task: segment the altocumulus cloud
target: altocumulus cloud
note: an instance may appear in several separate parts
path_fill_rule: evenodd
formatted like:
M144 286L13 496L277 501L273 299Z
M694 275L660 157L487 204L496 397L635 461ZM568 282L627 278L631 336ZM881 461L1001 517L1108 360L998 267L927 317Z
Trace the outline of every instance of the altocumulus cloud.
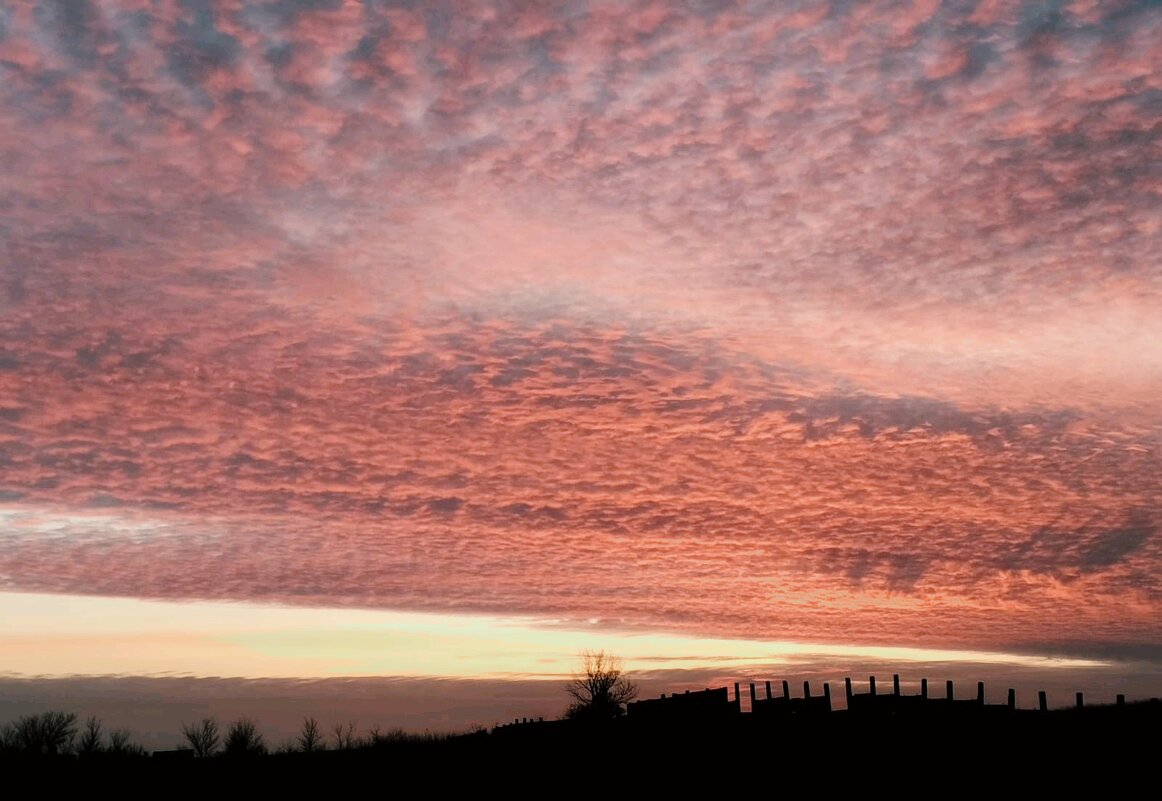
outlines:
M21 590L532 614L723 635L978 645L1041 643L1047 618L1072 642L1154 643L1162 632L1159 522L1162 370L1159 113L1162 14L1154 3L715 3L421 4L202 2L9 3L0 14L0 260L0 587Z

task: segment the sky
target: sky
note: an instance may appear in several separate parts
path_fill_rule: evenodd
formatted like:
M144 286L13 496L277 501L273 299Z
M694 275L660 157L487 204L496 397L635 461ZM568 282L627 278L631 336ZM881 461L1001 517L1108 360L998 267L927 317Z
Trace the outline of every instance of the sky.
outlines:
M1089 662L1158 695L1162 640L1162 7L1153 2L493 2L14 0L0 6L0 649L0 674L36 687L66 676L318 679L361 675L501 680L555 675L580 646L612 644L639 670L669 658L694 671L735 658L776 666L788 654L984 667L992 654L1042 674Z

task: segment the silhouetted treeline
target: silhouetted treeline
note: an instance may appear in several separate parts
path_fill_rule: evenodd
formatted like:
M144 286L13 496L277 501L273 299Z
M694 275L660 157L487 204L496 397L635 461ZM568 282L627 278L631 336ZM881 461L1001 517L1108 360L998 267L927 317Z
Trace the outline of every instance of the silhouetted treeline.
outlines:
M169 759L224 758L242 758L275 755L336 753L372 750L404 744L428 744L441 742L454 735L425 733L410 733L398 728L386 731L375 725L365 734L359 733L354 722L335 723L326 734L315 718L306 717L298 737L269 748L255 718L240 717L221 728L215 717L181 725L184 743L176 749L152 752L153 756ZM74 713L53 710L24 716L0 726L0 758L13 759L140 757L151 756L144 747L131 741L131 732L127 729L105 730L102 721L90 716L82 725ZM473 733L486 732L482 727L477 727Z
M91 716L81 726L75 714L58 711L50 711L24 716L0 726L0 756L30 758L75 757L87 758L144 757L148 752L141 746L130 741L131 733L126 729L116 729L105 733L101 720Z

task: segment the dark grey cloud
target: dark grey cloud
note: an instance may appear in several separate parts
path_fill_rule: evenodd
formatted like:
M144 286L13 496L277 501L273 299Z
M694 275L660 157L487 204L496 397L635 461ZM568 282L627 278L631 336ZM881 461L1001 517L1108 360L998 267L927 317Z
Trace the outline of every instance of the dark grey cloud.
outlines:
M1092 519L1080 527L1071 529L1050 525L1039 529L1009 551L998 555L998 564L1009 570L1025 569L1049 573L1068 571L1093 572L1108 569L1126 560L1145 546L1157 534L1158 528L1151 513L1139 510L1120 515L1124 522L1112 525L1104 519Z

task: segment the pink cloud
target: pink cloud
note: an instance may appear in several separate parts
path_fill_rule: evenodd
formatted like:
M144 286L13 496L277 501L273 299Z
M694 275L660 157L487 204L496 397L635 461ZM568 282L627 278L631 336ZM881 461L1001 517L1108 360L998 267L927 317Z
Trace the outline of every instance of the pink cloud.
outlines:
M972 644L1027 642L1051 614L1071 638L1158 639L1159 325L1157 129L1154 120L1159 11L1142 4L1114 14L1078 3L1059 16L1016 18L1005 5L838 9L816 3L680 11L662 3L555 11L500 3L451 16L342 2L314 10L217 2L200 13L107 6L76 20L13 12L0 42L0 160L5 165L0 333L0 507L15 515L0 551L0 584L16 589L539 613L702 632Z

